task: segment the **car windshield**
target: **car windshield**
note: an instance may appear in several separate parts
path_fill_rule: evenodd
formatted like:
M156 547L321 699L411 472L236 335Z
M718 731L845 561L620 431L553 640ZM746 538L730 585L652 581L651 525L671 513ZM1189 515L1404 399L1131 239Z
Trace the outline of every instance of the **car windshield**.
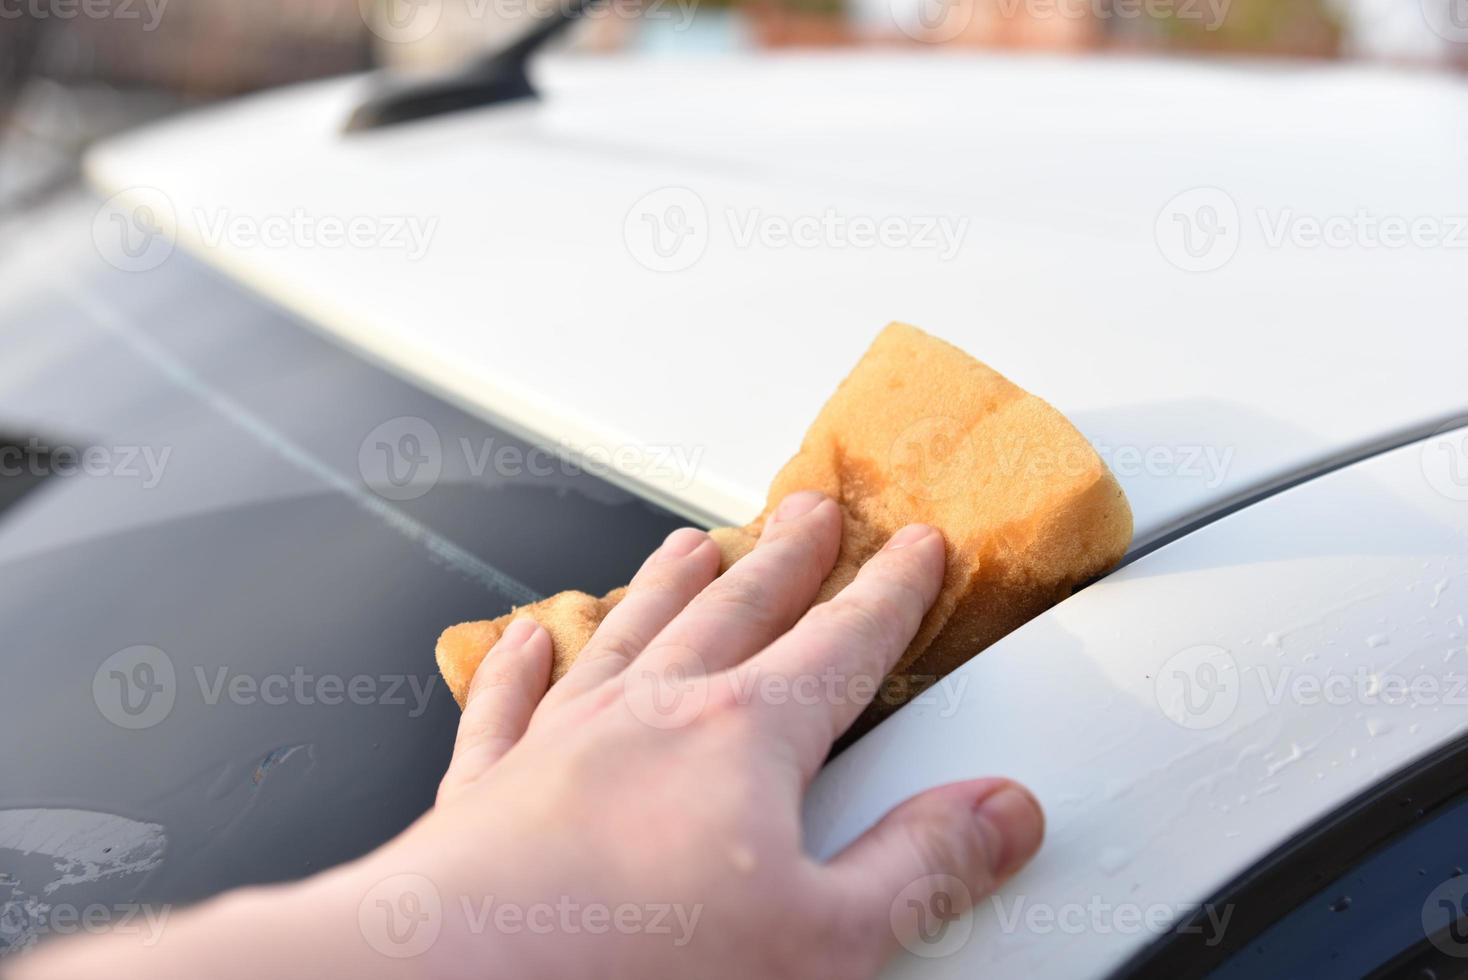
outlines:
M451 748L458 713L436 670L431 650L439 630L457 622L489 617L568 585L600 593L624 581L678 520L553 453L506 434L346 352L183 256L144 277L108 269L92 253L62 270L68 285L0 299L0 634L4 636L0 713L10 747L0 788L0 938L11 947L33 943L52 904L184 903L241 883L293 878L360 854L395 833L429 806Z

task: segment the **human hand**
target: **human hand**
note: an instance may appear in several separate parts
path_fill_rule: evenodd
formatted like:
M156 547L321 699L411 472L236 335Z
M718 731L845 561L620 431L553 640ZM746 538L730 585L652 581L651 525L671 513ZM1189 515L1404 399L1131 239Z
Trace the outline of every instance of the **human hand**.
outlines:
M445 909L443 930L426 956L440 977L484 976L485 965L507 957L516 976L868 977L921 926L936 892L968 902L982 898L1032 856L1044 832L1039 808L1027 793L1008 781L988 779L943 786L910 799L830 862L817 862L802 852L800 800L836 738L852 723L909 642L943 581L944 545L936 530L918 525L901 531L836 599L809 608L840 547L841 511L819 494L798 494L785 502L753 552L716 580L720 552L705 534L689 529L675 532L642 569L568 674L546 693L552 646L545 631L527 620L512 625L474 677L453 759L434 811L382 856L384 874L420 874L433 882ZM501 908L567 907L547 933L468 928L461 901L493 893ZM592 910L628 910L625 928L592 935L583 919Z
M213 976L318 976L470 978L499 977L867 977L923 929L985 896L1032 857L1043 835L1043 818L1031 795L1006 779L980 779L937 787L907 800L830 861L814 861L802 848L799 812L803 794L838 736L852 723L908 644L943 581L944 545L938 531L919 525L903 529L832 601L810 605L837 556L841 534L840 508L817 494L796 494L783 503L753 551L718 578L719 550L705 533L676 531L645 564L567 675L547 691L552 650L548 633L528 620L513 624L480 666L470 690L452 760L433 809L396 839L368 857L297 885L250 890L216 900L168 933L142 976L198 976L185 967L208 962ZM128 977L124 955L107 959L110 975ZM275 937L267 953L255 939Z

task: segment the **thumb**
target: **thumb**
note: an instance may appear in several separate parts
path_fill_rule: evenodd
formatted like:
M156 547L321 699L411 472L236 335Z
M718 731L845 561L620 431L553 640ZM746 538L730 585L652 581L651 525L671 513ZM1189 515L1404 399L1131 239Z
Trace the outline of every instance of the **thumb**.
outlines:
M920 956L933 957L955 953L967 939L972 926L961 916L1034 857L1044 835L1044 816L1030 792L1011 780L993 778L949 784L920 793L891 810L873 827L831 860L828 869L840 879L839 887L877 927L870 931L882 941L881 957L891 956L900 946Z

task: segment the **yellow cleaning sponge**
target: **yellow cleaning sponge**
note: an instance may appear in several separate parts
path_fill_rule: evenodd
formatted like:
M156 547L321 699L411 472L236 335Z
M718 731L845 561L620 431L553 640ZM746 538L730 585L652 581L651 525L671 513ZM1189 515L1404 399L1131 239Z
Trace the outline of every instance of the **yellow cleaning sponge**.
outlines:
M843 540L837 564L821 589L818 602L833 596L892 534L908 523L923 522L942 530L949 550L943 590L876 701L856 727L862 730L1004 635L1069 595L1078 585L1112 568L1124 555L1132 533L1131 512L1121 488L1092 447L1061 413L957 348L906 324L887 326L819 413L797 454L775 475L763 514L747 527L715 530L726 568L753 547L768 514L788 493L816 489L837 500L845 514ZM600 599L579 592L564 592L496 619L453 626L440 635L436 661L461 706L476 667L512 619L529 615L547 628L554 642L553 680L563 675L624 589Z

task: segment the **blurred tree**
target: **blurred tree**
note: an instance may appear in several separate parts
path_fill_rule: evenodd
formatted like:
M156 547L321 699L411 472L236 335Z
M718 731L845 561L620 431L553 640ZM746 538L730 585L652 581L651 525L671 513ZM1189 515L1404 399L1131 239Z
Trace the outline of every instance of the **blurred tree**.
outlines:
M1216 0L1216 7L1202 0L1185 5L1178 1L1162 6L1172 12L1169 16L1135 17L1110 16L1103 19L1112 43L1200 51L1319 57L1340 57L1344 32L1338 5L1328 0ZM1105 0L1112 5L1126 3L1135 6L1137 0ZM1181 16L1184 9L1196 12L1196 16Z

